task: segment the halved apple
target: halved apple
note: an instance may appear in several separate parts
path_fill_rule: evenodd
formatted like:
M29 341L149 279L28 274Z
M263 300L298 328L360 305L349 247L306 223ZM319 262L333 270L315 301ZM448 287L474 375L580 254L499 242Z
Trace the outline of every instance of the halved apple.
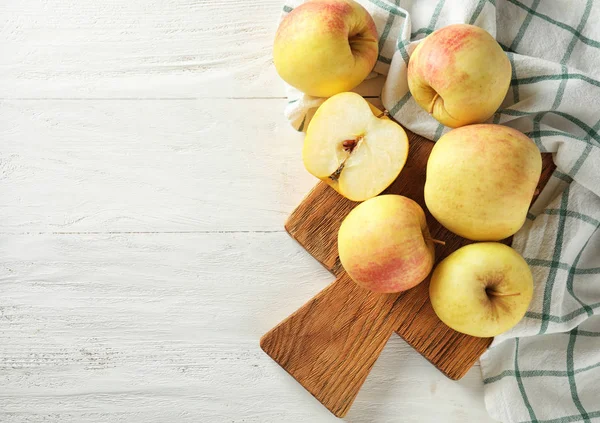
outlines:
M407 135L401 126L394 122L356 93L346 92L331 97L320 106L309 124L303 147L303 159L306 169L316 177L326 182L344 197L354 201L363 201L379 194L395 180L406 162L409 144Z

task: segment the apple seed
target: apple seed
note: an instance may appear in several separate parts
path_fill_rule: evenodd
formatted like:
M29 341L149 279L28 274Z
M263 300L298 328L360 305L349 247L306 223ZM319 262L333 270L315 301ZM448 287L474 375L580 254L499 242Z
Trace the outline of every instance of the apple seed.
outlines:
M342 144L344 151L350 152L350 154L355 147L357 143L357 140L348 139L348 140L343 141Z
M332 181L337 181L345 165L345 163L348 159L357 146L359 145L364 138L363 134L356 139L349 139L342 141L342 147L344 151L348 153L348 155L342 162L339 166L329 177Z

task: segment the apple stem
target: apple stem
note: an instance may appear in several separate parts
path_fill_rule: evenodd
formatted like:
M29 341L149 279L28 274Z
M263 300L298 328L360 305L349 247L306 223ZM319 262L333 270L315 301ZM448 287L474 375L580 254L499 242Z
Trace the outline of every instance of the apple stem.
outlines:
M433 112L434 107L435 103L439 96L439 93L436 92L436 93L432 100L430 104L429 110L429 114L432 114Z
M431 239L432 242L438 244L442 245L446 245L446 242L441 240L435 239Z
M492 290L488 290L486 289L487 294L493 296L500 297L517 296L521 294L519 293L500 293Z
M384 109L382 113L381 114L376 117L378 118L382 118L380 117L387 116L385 117L389 116L389 114L388 110Z

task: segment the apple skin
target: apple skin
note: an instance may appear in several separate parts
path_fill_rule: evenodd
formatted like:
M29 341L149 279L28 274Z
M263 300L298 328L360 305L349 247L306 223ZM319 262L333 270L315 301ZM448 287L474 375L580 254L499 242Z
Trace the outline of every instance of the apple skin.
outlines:
M525 260L513 249L503 244L494 242L486 242L467 245L455 251L436 266L432 275L429 288L430 300L436 314L446 325L459 332L478 337L491 337L501 334L516 325L525 315L533 295L533 280L531 272Z
M455 129L445 134L436 143L427 162L427 174L424 193L426 205L433 216L443 225L452 232L468 239L480 241L497 241L509 237L518 231L523 225L542 170L542 162L541 153L533 141L517 130L505 126L489 124L478 124Z
M478 27L465 24L455 24L440 29L427 36L416 48L410 58L408 68L408 81L409 89L416 102L442 124L451 127L457 127L486 121L495 113L503 101L509 88L511 77L511 63L501 47L489 33Z
M359 286L378 293L393 293L407 290L417 285L427 277L433 267L435 255L434 245L428 229L424 212L418 204L409 198L397 195L382 195L368 200L360 204L349 213L342 223L338 235L338 248L340 260L347 273Z
M367 10L353 0L313 0L298 6L283 19L276 33L273 52L274 63L277 71L283 80L308 95L320 97L329 97L335 94L353 89L365 79L374 67L378 56L378 36L375 24Z

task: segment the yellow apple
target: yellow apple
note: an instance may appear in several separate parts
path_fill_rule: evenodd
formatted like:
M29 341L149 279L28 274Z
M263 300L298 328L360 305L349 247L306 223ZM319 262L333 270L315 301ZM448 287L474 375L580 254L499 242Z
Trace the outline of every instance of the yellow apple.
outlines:
M423 281L431 271L434 261L434 244L428 229L424 212L418 204L409 198L397 195L382 195L363 202L353 209L343 221L338 233L338 250L341 263L348 274L358 285L378 293L400 292L411 288Z
M289 84L311 96L328 97L338 93L351 90L363 81L373 68L378 56L378 35L373 19L361 5L352 0L313 0L298 6L283 19L276 33L273 52L274 64L279 75Z
M384 116L373 107L358 94L350 92L338 94L328 99L319 107L308 126L302 153L305 167L310 173L326 182L342 195L354 201L362 201L378 195L394 181L406 162L408 151L408 138L401 126Z
M465 24L455 24L440 29L427 36L416 48L410 58L408 69L408 83L410 91L416 102L442 124L451 127L457 127L469 124L484 122L494 114L501 104L507 93L511 78L511 64L503 50L489 33L478 27Z
M524 222L541 173L542 165L541 153L532 141L519 131L505 126L488 124L479 124L455 129L442 136L436 143L428 160L426 181L424 192L426 205L434 217L449 230L465 238L480 241L497 241L513 235L520 229Z
M436 266L432 275L429 288L430 298L433 308L437 315L446 325L459 332L478 337L491 337L501 334L514 326L522 319L528 308L533 294L533 280L531 272L525 260L513 249L503 244L494 242L486 242L467 245L455 251Z

